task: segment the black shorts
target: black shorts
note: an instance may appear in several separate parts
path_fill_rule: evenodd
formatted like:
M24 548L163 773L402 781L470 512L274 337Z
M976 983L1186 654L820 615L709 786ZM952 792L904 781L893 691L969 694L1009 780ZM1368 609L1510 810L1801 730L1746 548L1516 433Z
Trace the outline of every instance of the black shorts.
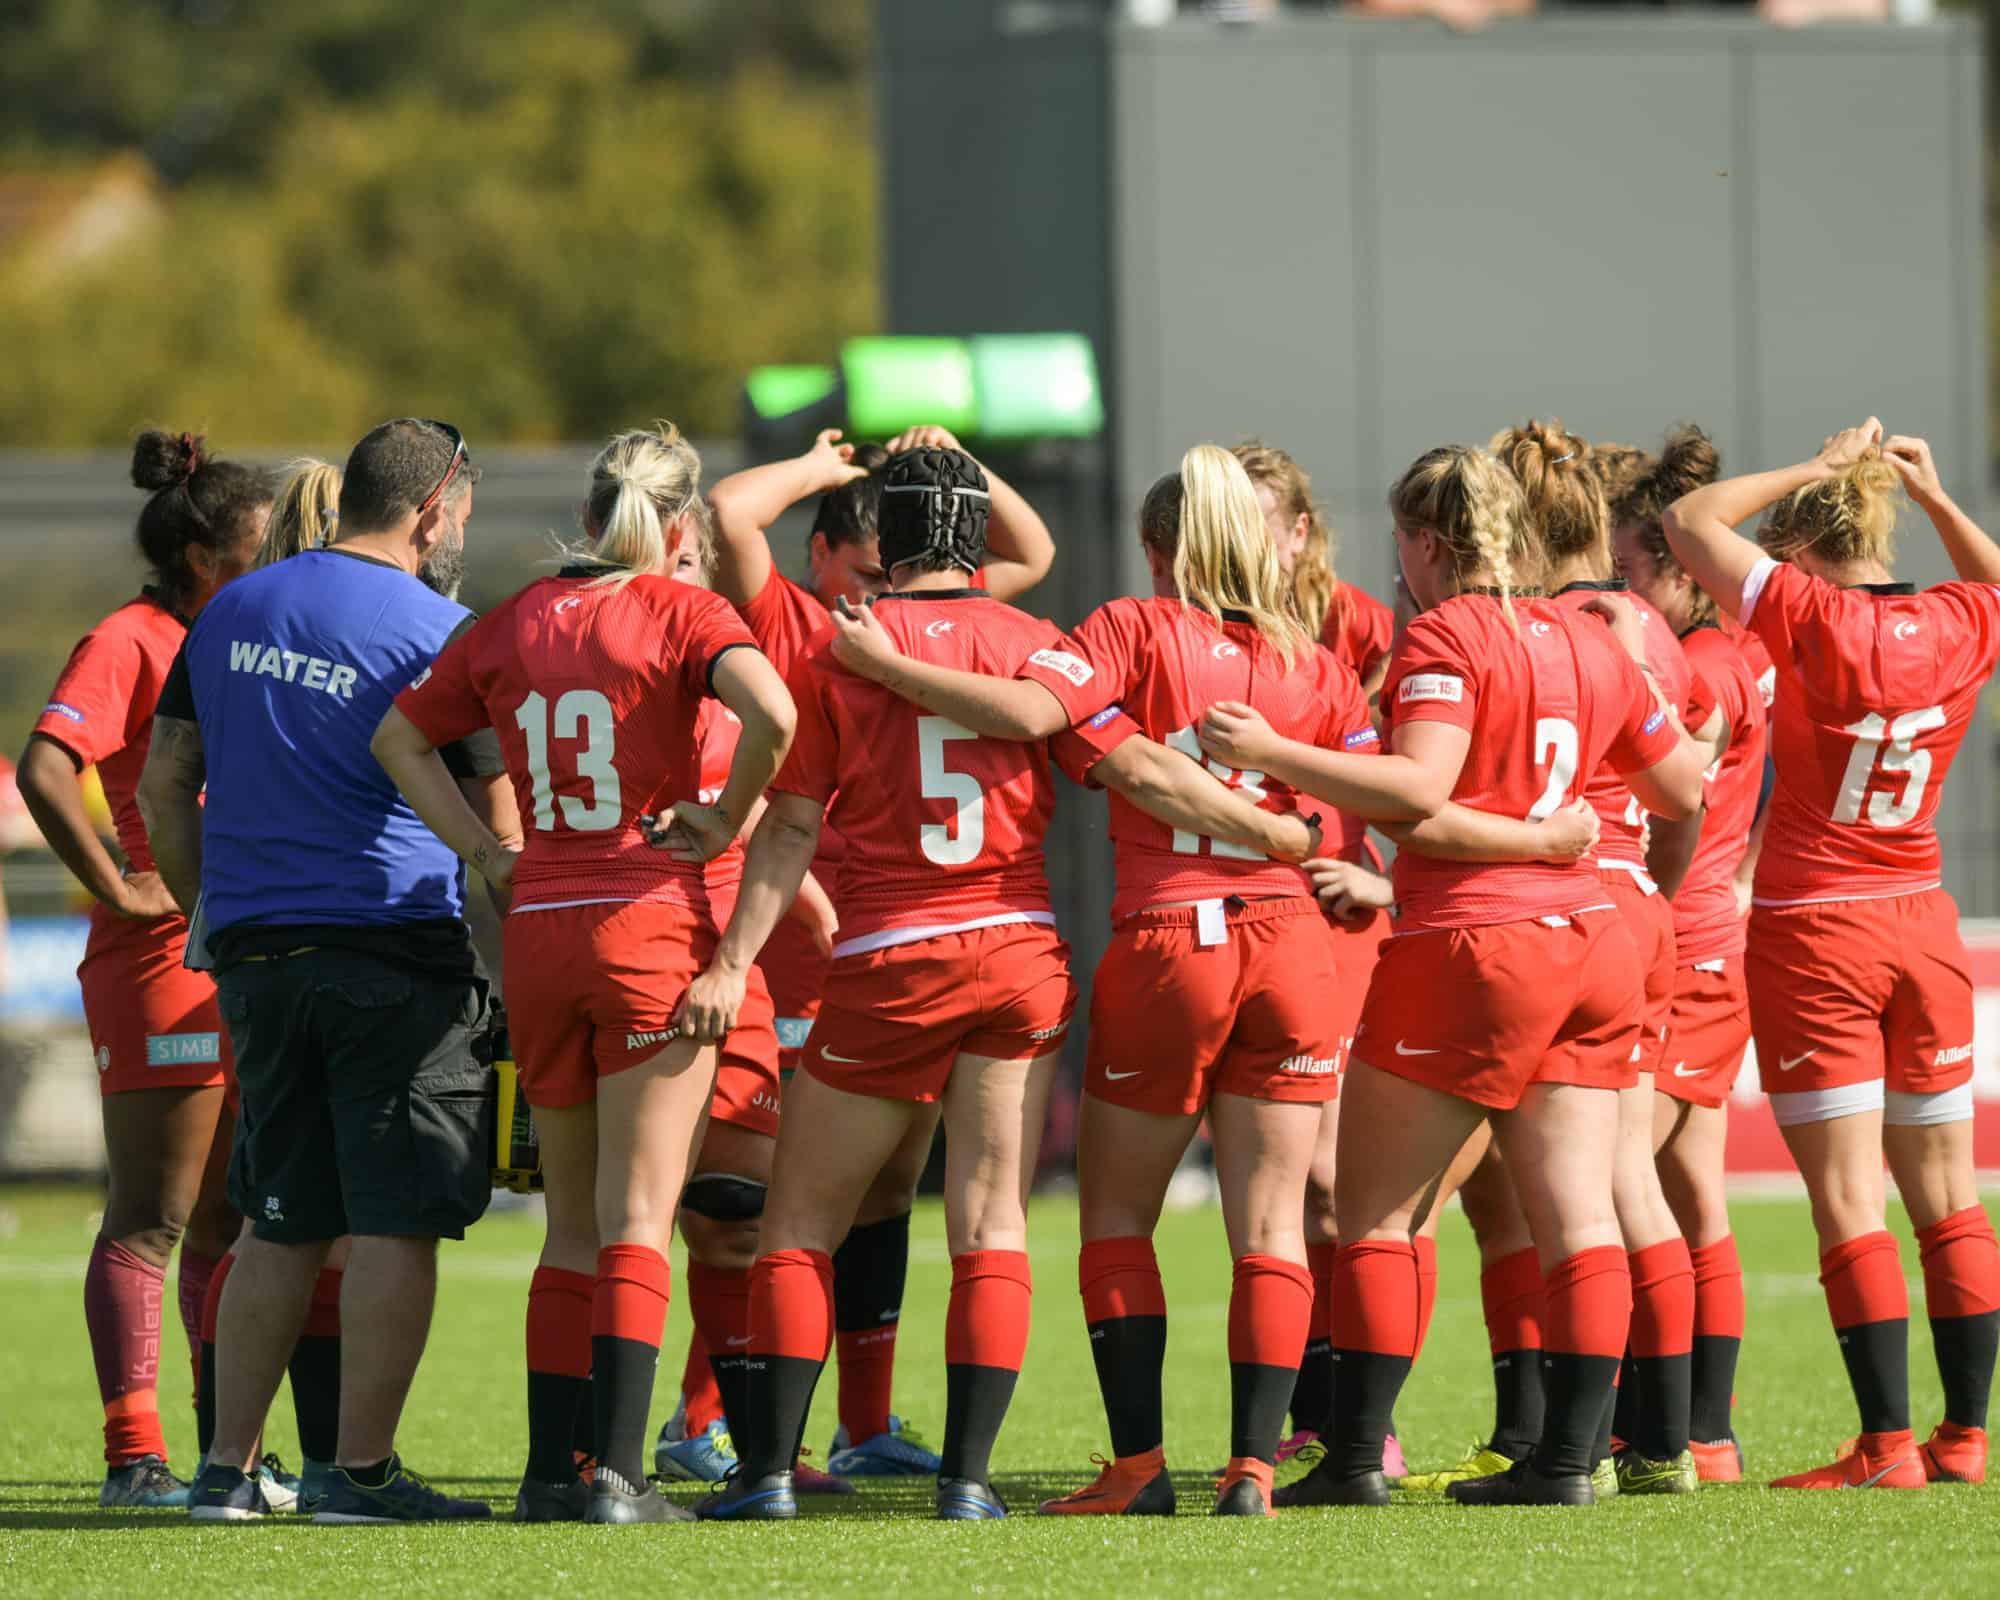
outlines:
M234 963L218 974L221 1008L235 1051L242 1101L229 1173L229 1197L262 1239L303 1244L347 1235L461 1238L490 1201L491 1103L485 1091L490 1068L475 1060L471 1046L488 1009L484 980L414 971L351 948L314 948L300 953Z

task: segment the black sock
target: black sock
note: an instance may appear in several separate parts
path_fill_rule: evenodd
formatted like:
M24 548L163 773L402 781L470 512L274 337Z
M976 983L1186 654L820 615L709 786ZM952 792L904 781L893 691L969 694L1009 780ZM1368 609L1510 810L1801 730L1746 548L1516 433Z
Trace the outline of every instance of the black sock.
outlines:
M986 1484L990 1471L990 1455L1004 1421L1019 1374L1015 1369L966 1363L947 1364L947 1414L939 1477L967 1479Z
M1862 1433L1896 1432L1910 1428L1907 1349L1907 1318L1896 1318L1835 1329L1858 1407Z
M658 1354L657 1345L610 1335L592 1334L592 1393L597 1460L631 1485L645 1484L646 1429L651 1405Z
M1608 1436L1613 1409L1612 1388L1620 1367L1619 1358L1544 1351L1543 1360L1546 1406L1545 1427L1531 1458L1536 1471L1546 1476L1588 1474L1598 1458L1600 1432Z
M1628 1348L1622 1360L1618 1384L1615 1390L1611 1437L1626 1444L1635 1444L1644 1430L1641 1415L1643 1397L1634 1357Z
M740 1349L726 1354L710 1351L708 1360L722 1402L724 1414L733 1429L736 1418L748 1415L749 1396L748 1353Z
M732 1416L731 1426L746 1477L755 1478L793 1469L801 1445L814 1390L825 1365L822 1360L754 1353L746 1359L744 1424L740 1428Z
M1690 1437L1708 1444L1733 1438L1732 1408L1736 1369L1741 1346L1739 1337L1697 1335L1694 1340L1691 1368Z
M1935 1317L1931 1319L1935 1353L1945 1395L1945 1419L1959 1426L1984 1429L1988 1413L1991 1382L2000 1345L2000 1311L1957 1317Z
M1130 1457L1161 1447L1163 1438L1162 1375L1167 1338L1166 1316L1127 1316L1108 1318L1088 1325L1090 1345L1115 1457Z
M393 1455L378 1462L358 1467L349 1467L342 1469L350 1480L360 1486L370 1488L384 1488L387 1484L391 1471L398 1459Z
M527 1400L529 1443L526 1476L548 1484L564 1484L577 1477L574 1441L580 1404L586 1397L589 1380L565 1374L543 1373L530 1370L527 1375Z
M216 1425L216 1346L212 1342L202 1341L199 1354L199 1372L196 1390L197 1441L199 1454L206 1457L212 1446Z
M1330 1338L1311 1339L1304 1347L1289 1406L1293 1431L1311 1431L1318 1434L1329 1433L1332 1408L1332 1347Z
M1545 1413L1545 1398L1542 1373L1542 1351L1532 1348L1505 1351L1493 1357L1492 1365L1495 1393L1495 1420L1489 1448L1513 1460L1525 1459L1541 1436Z
M1275 1464L1275 1448L1280 1439L1287 1403L1296 1379L1296 1369L1249 1362L1231 1362L1231 1458L1254 1458Z
M1393 1422L1393 1408L1412 1366L1412 1357L1337 1348L1333 1353L1333 1434L1327 1442L1329 1470L1345 1479L1381 1470L1384 1440Z
M301 1451L306 1460L331 1463L337 1453L339 1421L341 1339L337 1336L301 1336L295 1344L288 1368Z
M1613 1390L1605 1396L1592 1446L1591 1465L1593 1469L1610 1455L1615 1432L1616 1409L1622 1382L1614 1381Z
M835 1327L839 1333L877 1329L898 1321L907 1277L911 1215L907 1212L881 1221L853 1227L833 1254Z
M1688 1447L1691 1411L1692 1355L1678 1355L1629 1359L1638 1397L1632 1434L1619 1433L1651 1460L1676 1460Z
M594 1391L590 1376L579 1379L572 1430L572 1455L595 1461L597 1453L596 1446Z

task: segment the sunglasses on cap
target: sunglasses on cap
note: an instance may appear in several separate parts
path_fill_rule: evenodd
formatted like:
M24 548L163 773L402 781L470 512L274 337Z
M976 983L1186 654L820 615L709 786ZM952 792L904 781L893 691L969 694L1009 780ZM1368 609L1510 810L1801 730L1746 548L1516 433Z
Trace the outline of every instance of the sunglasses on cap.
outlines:
M435 419L421 419L426 426L440 430L453 444L453 452L443 476L435 488L426 496L417 509L420 516L437 503L448 487L468 455L466 443L460 430L450 423Z

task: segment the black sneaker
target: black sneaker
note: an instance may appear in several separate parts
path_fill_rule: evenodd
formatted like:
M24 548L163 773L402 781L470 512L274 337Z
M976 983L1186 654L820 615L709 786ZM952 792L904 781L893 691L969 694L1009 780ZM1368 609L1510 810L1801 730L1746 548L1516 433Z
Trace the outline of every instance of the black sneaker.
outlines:
M666 1499L649 1483L631 1484L618 1473L600 1464L595 1472L583 1521L592 1524L646 1524L697 1521L695 1512Z
M1523 1459L1501 1474L1463 1480L1447 1486L1446 1495L1461 1504L1480 1506L1520 1506L1524 1505L1591 1506L1598 1502L1588 1473L1545 1475L1535 1469L1531 1460Z
M554 1484L531 1478L524 1478L517 1492L512 1521L520 1523L582 1522L590 1502L590 1486L579 1477L566 1483Z
M1392 1503L1388 1481L1379 1469L1352 1476L1340 1476L1334 1471L1331 1456L1324 1456L1306 1476L1289 1485L1276 1488L1272 1496L1272 1507L1279 1509L1327 1506L1383 1507Z
M225 1464L210 1463L204 1467L189 1490L188 1505L191 1520L202 1522L240 1522L260 1519L270 1511L257 1478Z
M488 1519L492 1510L487 1502L452 1498L433 1489L420 1475L403 1466L398 1455L390 1460L385 1482L377 1487L358 1483L345 1468L334 1467L326 1493L313 1517L316 1525L351 1525Z
M936 1513L937 1520L991 1520L1004 1519L1009 1515L1007 1507L989 1484L968 1478L940 1477L937 1482Z
M702 1520L792 1520L797 1514L793 1475L789 1470L751 1477L739 1467L731 1471L719 1487L695 1507L696 1516Z
M1218 1496L1212 1515L1220 1516L1264 1517L1270 1514L1266 1506L1261 1489L1255 1480L1246 1476L1239 1478Z
M100 1508L185 1510L190 1504L190 1486L172 1472L164 1458L149 1454L108 1469L100 1493Z

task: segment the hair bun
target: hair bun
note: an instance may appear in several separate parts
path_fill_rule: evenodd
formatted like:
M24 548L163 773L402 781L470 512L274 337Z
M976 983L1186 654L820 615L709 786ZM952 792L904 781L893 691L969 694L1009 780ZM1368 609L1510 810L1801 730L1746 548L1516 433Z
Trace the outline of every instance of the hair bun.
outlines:
M135 443L131 466L131 477L135 486L151 494L188 482L206 460L205 438L189 432L171 433L161 430L148 430Z
M1712 440L1697 425L1685 424L1673 430L1665 441L1656 472L1659 479L1663 500L1668 502L1694 490L1716 481L1720 473L1720 456Z

